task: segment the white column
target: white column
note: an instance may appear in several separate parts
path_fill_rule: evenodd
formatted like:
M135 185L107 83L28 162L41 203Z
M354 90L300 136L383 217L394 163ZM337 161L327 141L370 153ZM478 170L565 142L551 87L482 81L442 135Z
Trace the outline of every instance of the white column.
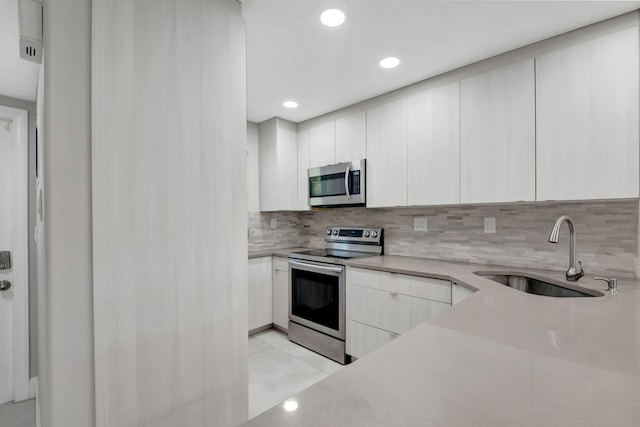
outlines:
M43 152L44 190L43 221L38 221L39 245L38 300L39 314L39 371L40 403L43 427L90 427L94 425L94 393L91 222L91 116L90 102L91 0L50 1L45 0L43 18L44 36L44 79L38 92L39 112L45 117L37 117L42 130L38 135Z
M247 419L247 248L245 30L240 14L240 3L233 0L93 0L92 103L92 161L96 408L96 426L234 426Z

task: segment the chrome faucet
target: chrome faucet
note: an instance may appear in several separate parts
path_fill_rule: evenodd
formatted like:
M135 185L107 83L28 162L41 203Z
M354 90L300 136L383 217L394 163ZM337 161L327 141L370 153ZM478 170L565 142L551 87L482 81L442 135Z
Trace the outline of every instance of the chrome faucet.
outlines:
M569 268L566 273L566 277L567 281L577 282L585 273L582 267L582 260L577 260L578 266L576 266L576 236L574 224L570 217L565 214L557 219L549 235L548 241L551 243L558 243L559 237L559 230L562 223L566 221L568 225L570 233L570 245L569 264Z

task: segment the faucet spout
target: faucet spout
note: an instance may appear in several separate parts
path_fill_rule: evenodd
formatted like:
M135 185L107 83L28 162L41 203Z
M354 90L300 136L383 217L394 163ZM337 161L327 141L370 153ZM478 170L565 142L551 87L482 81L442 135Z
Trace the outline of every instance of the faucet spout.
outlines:
M557 219L549 235L548 240L551 243L558 243L559 239L559 231L562 223L566 222L569 228L570 235L569 262L569 268L566 273L566 279L573 282L578 281L585 273L582 267L582 260L577 260L576 253L576 235L574 223L570 217L565 214Z

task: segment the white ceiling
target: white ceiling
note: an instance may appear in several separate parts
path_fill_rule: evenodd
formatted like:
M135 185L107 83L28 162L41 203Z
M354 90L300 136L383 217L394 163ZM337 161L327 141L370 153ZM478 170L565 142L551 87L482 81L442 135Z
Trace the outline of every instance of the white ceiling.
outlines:
M247 83L249 120L259 122L277 115L297 123L471 63L596 22L640 8L640 1L438 1L370 0L242 0L243 14L247 24ZM319 22L319 13L328 8L340 8L346 13L346 21L341 27L327 28ZM384 70L376 64L384 56L398 56L402 62L396 69ZM286 98L296 100L301 105L295 110L288 110L281 105Z
M485 58L586 25L640 8L640 1L501 1L313 0L242 0L243 14L247 22L247 83L249 120L258 122L277 116L296 122L300 122ZM19 58L17 0L0 0L0 95L35 101L38 66ZM341 8L348 16L342 27L332 28L324 27L319 21L320 12L331 7ZM397 69L383 70L376 65L380 58L391 55L398 56L402 62ZM284 99L295 99L301 104L297 110L288 110L281 106Z
M38 66L33 63L20 59L19 50L19 32L18 9L18 0L0 0L0 95L8 96L24 100L35 101L36 91Z

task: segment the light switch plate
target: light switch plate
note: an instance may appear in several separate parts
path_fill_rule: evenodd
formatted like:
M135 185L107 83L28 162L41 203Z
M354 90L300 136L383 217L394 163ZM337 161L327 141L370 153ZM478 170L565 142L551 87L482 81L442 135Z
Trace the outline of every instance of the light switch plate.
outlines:
M486 217L488 218L484 218L484 233L495 234L496 232L496 218L492 218Z
M428 230L428 218L426 217L414 217L414 231L423 232L427 232Z
M276 218L272 218L270 221L270 228L272 229L276 229L277 227L277 220Z

